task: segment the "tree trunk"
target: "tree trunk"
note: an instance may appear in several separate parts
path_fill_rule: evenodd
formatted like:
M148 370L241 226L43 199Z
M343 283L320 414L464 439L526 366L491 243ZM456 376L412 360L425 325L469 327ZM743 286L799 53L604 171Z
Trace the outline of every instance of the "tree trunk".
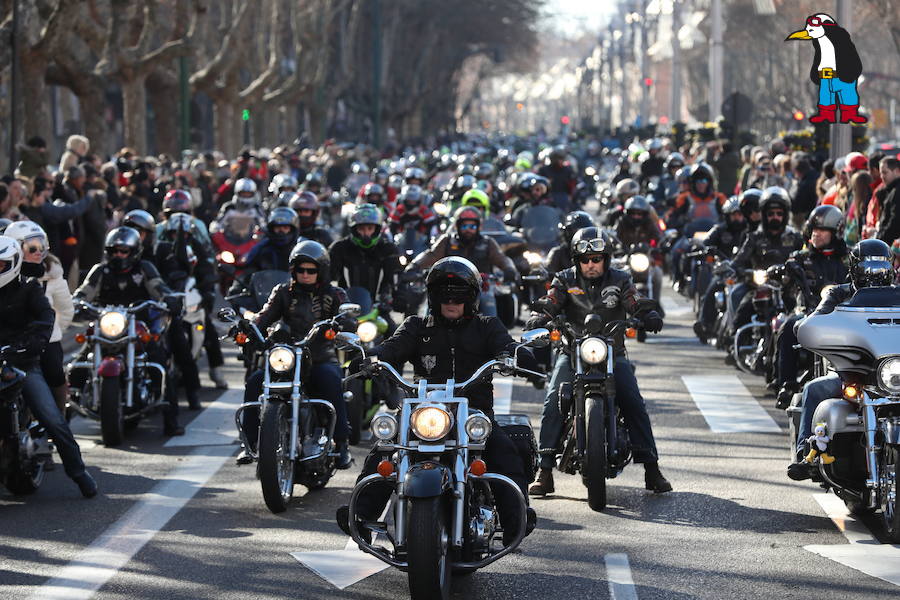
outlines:
M21 139L26 140L33 136L38 135L49 142L52 138L52 124L45 75L47 64L44 58L29 60L27 53L22 59L22 81L28 83L20 86L22 94L20 106L24 117L19 122L24 124L24 128L20 133ZM17 112L21 109L16 107Z
M155 115L155 135L157 152L165 153L177 158L180 154L179 141L179 122L178 87L161 84L156 78L150 77L147 81L147 94Z
M75 91L78 98L84 130L84 135L89 139L91 146L91 151L101 155L114 153L117 149L113 147L114 143L106 118L107 107L103 88L99 86L92 86L88 85L81 90Z
M221 151L227 156L232 157L236 155L239 149L242 132L242 124L235 109L235 105L222 98L214 98L214 105L213 128L215 137L214 141L214 147Z
M123 107L124 135L124 143L139 153L147 153L146 118L147 95L145 85L147 75L138 75L133 77L121 79Z
M319 146L325 139L327 111L327 109L314 100L307 105L309 120L309 140L312 146Z

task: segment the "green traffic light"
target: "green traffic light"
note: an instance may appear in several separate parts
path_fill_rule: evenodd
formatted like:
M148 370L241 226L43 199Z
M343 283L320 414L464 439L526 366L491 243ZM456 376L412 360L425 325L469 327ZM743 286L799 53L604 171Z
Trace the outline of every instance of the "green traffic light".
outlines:
M243 109L242 112L242 120L247 121L249 121L250 117L250 110L248 109Z

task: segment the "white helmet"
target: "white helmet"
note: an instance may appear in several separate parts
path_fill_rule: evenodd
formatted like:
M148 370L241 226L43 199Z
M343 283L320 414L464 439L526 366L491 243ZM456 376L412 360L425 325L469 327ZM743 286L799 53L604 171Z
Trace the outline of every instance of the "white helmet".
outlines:
M640 187L636 181L630 178L626 178L617 183L615 189L615 197L618 199L627 199L626 196L631 197L639 193Z
M10 224L5 230L4 235L18 241L23 247L26 241L35 239L39 240L43 247L42 258L46 258L49 248L49 241L45 232L39 225L32 221L20 221Z
M0 268L0 289L19 277L23 260L22 250L19 241L10 237L4 236L0 236L0 264L2 264L2 268Z
M256 194L257 190L257 186L254 180L247 178L242 178L237 180L234 186L234 194L239 195L243 193L249 193Z

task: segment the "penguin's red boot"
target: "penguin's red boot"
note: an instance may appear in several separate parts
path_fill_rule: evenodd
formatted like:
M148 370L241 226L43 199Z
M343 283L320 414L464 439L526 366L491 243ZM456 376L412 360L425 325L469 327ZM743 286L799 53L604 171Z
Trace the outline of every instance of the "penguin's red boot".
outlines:
M833 105L818 105L818 114L814 115L809 118L809 122L813 124L826 123L833 123L837 122L837 104Z

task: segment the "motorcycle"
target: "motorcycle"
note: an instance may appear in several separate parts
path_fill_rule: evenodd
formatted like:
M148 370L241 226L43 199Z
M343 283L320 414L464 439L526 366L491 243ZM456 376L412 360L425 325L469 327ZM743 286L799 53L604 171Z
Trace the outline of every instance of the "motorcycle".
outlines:
M202 296L196 286L196 281L193 277L189 277L186 282L184 294L178 294L183 296L185 310L182 320L189 333L189 338L192 358L196 361L199 357L204 344L204 334L206 314L202 304Z
M81 357L69 363L65 368L70 386L70 399L72 407L83 416L100 421L102 442L107 446L118 446L123 442L125 428L136 427L141 418L164 405L166 378L166 368L162 365L148 360L144 347L151 341L158 341L162 334L151 332L147 324L137 318L137 313L147 309L168 313L166 305L151 299L130 307L118 306L98 306L85 301L78 302L75 306L98 316L96 320L90 322L86 332L75 335L75 340L84 347ZM72 377L75 371L87 371L88 376ZM151 374L155 371L161 380L156 385Z
M514 356L486 362L465 382L432 383L422 379L416 384L407 381L389 364L371 359L354 378L377 372L384 373L411 397L404 399L399 415L381 413L372 420L372 430L377 440L376 451L383 456L376 473L363 478L355 484L349 503L350 536L360 549L395 567L407 572L411 597L415 600L448 599L452 575L471 573L492 563L516 549L526 534L526 499L517 485L508 477L487 471L487 466L480 457L494 425L486 414L471 408L463 394L467 388L495 371L544 377L540 374L518 367ZM356 518L356 508L361 492L370 485L386 481L396 488L397 498L393 505L394 523L392 532L382 523L367 523L363 525L369 534L380 534L392 543L393 550L367 541ZM494 548L495 539L503 533L490 485L509 486L518 500L521 518L517 535L505 546ZM515 435L530 438L532 473L536 472L537 455L529 421L526 415L509 415L509 424L500 426L516 430ZM524 332L520 346L540 344L550 334L545 328ZM339 341L362 351L354 334L339 334Z
M830 440L827 451L834 461L817 456L813 461L823 482L853 510L881 510L889 543L900 543L900 502L898 470L900 463L900 363L897 328L900 323L900 309L895 288L862 288L849 301L837 306L832 313L808 316L798 327L798 339L801 345L829 361L842 379L842 397L825 400L816 409L812 423L824 423Z
M588 502L591 509L600 512L607 506L607 480L617 477L630 462L632 457L628 431L621 412L615 401L614 360L614 338L624 331L626 337L635 338L642 321L635 318L604 323L598 315L591 314L585 318L583 333L579 334L563 318L557 317L552 322L551 339L557 340L558 351L569 353L574 373L574 381L560 385L559 396L559 408L564 420L562 449L557 458L558 470L570 474L581 473L582 481L587 489ZM646 298L638 301L638 313L659 309L658 302Z
M49 448L45 443L43 430L34 419L22 396L22 390L26 377L25 372L9 364L8 359L13 352L10 346L4 346L0 351L0 482L14 495L26 495L36 492L43 480L46 462L50 457Z
M335 408L326 400L310 398L306 395L304 383L308 377L311 364L307 347L314 338L321 334L330 339L334 337L338 321L345 316L358 316L360 305L341 304L338 316L315 323L301 341L282 343L271 337L268 341L253 323L237 316L232 308L221 309L218 314L220 320L233 324L233 334L239 344L251 343L262 349L265 367L262 392L258 400L242 404L235 412L235 421L241 441L256 465L265 505L275 514L286 510L297 482L311 490L323 488L333 475L337 455L333 438L336 421ZM243 428L241 414L250 407L258 407L261 413L257 444L251 444Z
M290 275L287 271L273 270L261 270L253 273L248 281L239 279L244 286L244 291L230 295L224 298L242 317L249 320L262 309L275 286L290 282ZM252 350L250 346L244 346L242 350L241 357L248 375L261 367L261 353Z
M783 289L782 282L784 271L784 265L773 265L766 270L758 269L752 271L752 283L756 287L747 292L752 293L753 315L750 322L735 329L732 347L733 356L739 369L750 374L766 374L773 368L771 348L774 344L774 332L779 324L777 316L783 313L785 309L782 293Z

